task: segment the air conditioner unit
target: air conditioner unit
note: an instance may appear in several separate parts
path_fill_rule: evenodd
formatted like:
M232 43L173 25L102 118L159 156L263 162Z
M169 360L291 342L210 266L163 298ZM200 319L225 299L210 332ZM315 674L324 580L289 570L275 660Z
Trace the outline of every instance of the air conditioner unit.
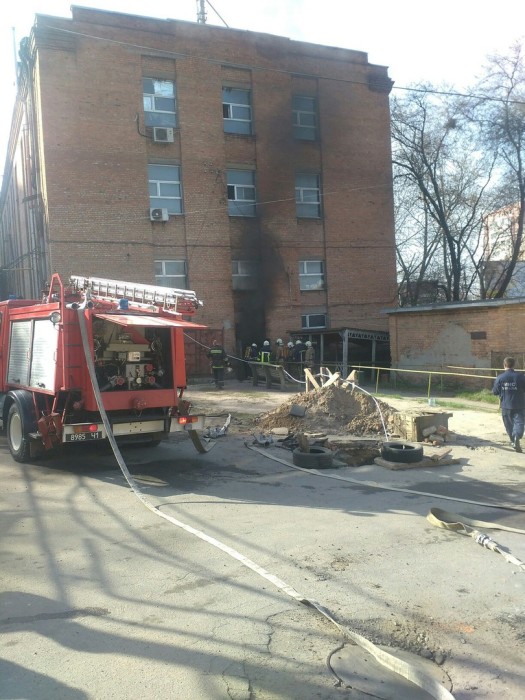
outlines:
M168 221L169 217L168 208L150 208L150 221Z
M154 142L159 143L174 143L174 128L157 127L153 127L153 138Z

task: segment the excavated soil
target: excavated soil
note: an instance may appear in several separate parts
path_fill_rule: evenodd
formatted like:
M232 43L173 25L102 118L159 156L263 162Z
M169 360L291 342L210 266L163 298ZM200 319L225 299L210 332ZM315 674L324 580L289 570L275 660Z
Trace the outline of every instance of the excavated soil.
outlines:
M257 421L258 430L268 432L275 428L287 428L291 432L323 432L327 434L338 435L349 434L357 436L372 436L384 433L383 421L387 431L391 429L394 415L397 409L364 393L357 389L339 387L332 385L324 389L311 391L294 395L274 410L260 416ZM293 407L305 408L305 415L301 417L289 414Z

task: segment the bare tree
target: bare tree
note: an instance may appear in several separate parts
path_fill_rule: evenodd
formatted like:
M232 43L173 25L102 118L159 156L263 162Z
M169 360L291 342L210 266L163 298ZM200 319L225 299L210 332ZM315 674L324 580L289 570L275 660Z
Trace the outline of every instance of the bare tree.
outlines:
M436 263L436 251L439 250L441 239L433 227L429 225L428 216L423 206L419 190L402 169L394 167L394 198L396 229L396 252L398 271L399 306L411 306L427 302L439 301L438 280L440 276Z
M462 300L480 293L480 280L483 263L483 223L488 200L488 187L491 182L495 159L493 153L480 151L477 126L467 115L470 101L452 94L443 95L429 86L421 86L401 98L394 98L392 102L392 129L395 188L411 186L417 188L420 197L412 202L413 212L412 219L419 222L419 266L412 261L410 267L416 270L420 290L422 280L428 277L429 271L439 282L438 287L446 301ZM409 269L405 262L407 231L400 234L401 247L398 244L398 256L403 258L400 266L403 276L407 277ZM396 200L401 204L404 198L397 193ZM406 211L400 221L407 222Z
M474 91L478 97L470 116L480 127L484 148L496 152L498 160L498 175L502 208L492 213L487 222L484 282L489 296L502 299L507 293L513 279L519 271L516 266L523 260L525 205L525 64L522 44L516 43L510 49L508 55L494 55L489 58L485 74Z

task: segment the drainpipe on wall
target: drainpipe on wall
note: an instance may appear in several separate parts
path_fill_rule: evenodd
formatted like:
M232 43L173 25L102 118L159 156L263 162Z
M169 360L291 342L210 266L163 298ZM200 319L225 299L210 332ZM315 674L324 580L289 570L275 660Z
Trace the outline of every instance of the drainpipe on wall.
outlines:
M33 203L28 204L26 210L26 218L33 220L30 230L33 234L29 252L32 259L32 274L30 274L30 284L29 297L37 298L41 292L42 286L48 278L50 267L47 263L46 242L47 235L41 179L40 156L38 137L34 78L36 46L30 47L31 39L26 37L20 43L20 70L24 73L27 84L27 93L25 99L27 119L29 130L30 157L32 162L31 169L32 196L27 200Z
M343 378L345 378L349 375L348 368L348 350L349 334L349 330L345 329L342 334L343 342L342 366Z

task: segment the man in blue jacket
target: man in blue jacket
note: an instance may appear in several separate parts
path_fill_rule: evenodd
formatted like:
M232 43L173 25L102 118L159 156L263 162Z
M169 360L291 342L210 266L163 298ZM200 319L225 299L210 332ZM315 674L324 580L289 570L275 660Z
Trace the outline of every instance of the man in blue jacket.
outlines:
M520 443L524 433L525 386L525 376L521 373L515 371L515 360L511 356L504 359L504 372L497 377L494 383L493 390L493 394L499 396L503 423L507 433L516 452L521 453L522 449Z

